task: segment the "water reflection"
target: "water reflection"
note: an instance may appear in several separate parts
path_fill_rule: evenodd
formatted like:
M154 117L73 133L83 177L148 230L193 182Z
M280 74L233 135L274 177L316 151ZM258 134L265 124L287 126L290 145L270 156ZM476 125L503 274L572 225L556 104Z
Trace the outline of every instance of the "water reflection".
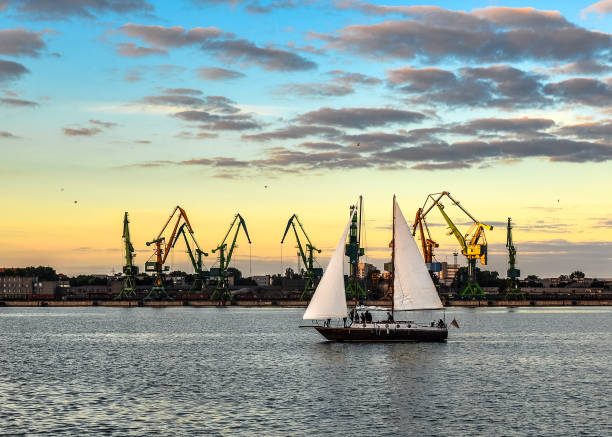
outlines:
M161 310L107 308L69 309L39 308L25 309L0 308L0 380L4 382L0 395L2 432L7 434L128 435L307 435L344 433L370 435L598 435L612 423L605 411L612 392L605 378L612 373L612 328L609 323L611 308L448 309L447 320L457 317L462 329L452 329L447 343L338 344L325 342L315 330L298 328L303 310L174 308Z

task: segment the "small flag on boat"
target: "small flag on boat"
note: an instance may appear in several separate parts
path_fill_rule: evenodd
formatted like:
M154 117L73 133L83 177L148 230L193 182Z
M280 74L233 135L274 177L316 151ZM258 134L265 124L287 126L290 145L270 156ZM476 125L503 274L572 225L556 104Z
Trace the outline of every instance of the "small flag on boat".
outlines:
M451 321L451 326L453 326L459 329L459 325L457 321L456 322L456 318L453 318L452 323Z

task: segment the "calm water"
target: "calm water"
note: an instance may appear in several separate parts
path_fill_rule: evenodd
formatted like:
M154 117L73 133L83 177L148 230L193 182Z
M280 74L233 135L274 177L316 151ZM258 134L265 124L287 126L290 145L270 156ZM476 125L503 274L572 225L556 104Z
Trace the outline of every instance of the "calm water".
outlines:
M612 308L450 309L446 319L456 316L462 329L452 329L446 344L328 344L314 330L298 328L303 310L288 309L8 308L0 308L0 430L2 434L105 435L345 435L492 436L561 435L612 436Z

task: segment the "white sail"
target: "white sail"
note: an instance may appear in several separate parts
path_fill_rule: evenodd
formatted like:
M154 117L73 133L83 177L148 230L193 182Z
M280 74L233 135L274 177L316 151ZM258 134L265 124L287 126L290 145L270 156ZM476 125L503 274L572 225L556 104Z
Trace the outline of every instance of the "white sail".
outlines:
M407 310L443 309L443 307L425 263L399 206L394 200L394 262L394 280L393 289L394 309L398 311Z
M302 319L317 319L340 318L347 317L348 312L347 308L345 290L343 267L345 246L352 219L356 209L355 209L348 223L324 273L304 314Z

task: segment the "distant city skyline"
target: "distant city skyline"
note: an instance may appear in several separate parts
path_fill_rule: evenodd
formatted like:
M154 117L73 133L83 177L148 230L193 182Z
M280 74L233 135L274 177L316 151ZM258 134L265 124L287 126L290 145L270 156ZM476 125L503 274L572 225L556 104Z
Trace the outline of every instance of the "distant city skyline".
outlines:
M450 191L477 219L495 226L489 233L489 267L506 275L505 222L512 216L520 275L558 276L579 269L591 277L612 277L612 204L607 190L612 184L612 1L434 1L414 6L413 2L216 0L106 0L51 2L36 0L0 0L0 182L3 188L0 267L49 265L66 274L120 272L122 217L127 210L140 268L153 251L145 243L155 237L176 204L186 209L202 249L209 251L221 241L236 211L244 215L253 244L240 237L234 265L247 275L252 254L252 275L281 272L281 237L290 215L297 213L321 254L318 262L324 267L348 218L349 206L363 194L366 260L380 268L390 256L391 201L394 193L409 223L430 192ZM438 212L429 217L434 238L440 243L437 260L453 262L452 252L459 250ZM282 247L283 268L298 265L292 237ZM169 257L171 269L191 270L183 247ZM466 219L447 204L453 219L462 224ZM215 263L213 254L204 261L209 268Z

